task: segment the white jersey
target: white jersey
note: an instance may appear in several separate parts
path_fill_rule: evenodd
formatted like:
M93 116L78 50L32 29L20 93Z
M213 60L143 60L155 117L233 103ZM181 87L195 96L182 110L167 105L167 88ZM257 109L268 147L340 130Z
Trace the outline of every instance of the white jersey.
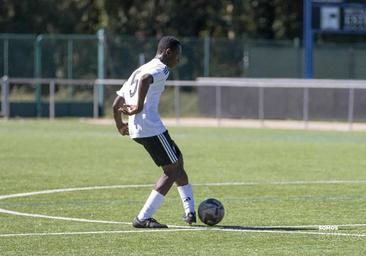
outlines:
M117 91L117 95L123 97L128 105L137 105L138 97L138 87L141 77L146 74L152 75L153 81L148 90L145 100L143 110L139 113L135 115L129 116L129 133L131 138L136 138L149 137L161 134L166 131L166 129L160 118L158 111L158 107L161 94L164 90L166 81L169 75L169 70L167 66L161 62L158 58L154 58L149 62L143 65L132 73L132 74L119 91Z

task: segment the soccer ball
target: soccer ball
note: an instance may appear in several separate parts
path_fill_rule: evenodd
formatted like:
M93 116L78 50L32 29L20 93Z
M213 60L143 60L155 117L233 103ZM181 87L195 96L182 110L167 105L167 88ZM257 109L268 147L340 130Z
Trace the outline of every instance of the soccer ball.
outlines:
M216 225L217 224L223 219L225 211L224 208L223 204L218 200L213 198L209 198L201 202L198 209L198 215L200 220L204 223L210 226Z

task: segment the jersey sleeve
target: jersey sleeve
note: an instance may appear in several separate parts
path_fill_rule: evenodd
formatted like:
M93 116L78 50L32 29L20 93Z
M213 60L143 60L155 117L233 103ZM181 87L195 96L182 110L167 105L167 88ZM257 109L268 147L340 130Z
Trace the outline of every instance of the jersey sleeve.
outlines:
M125 98L124 95L124 83L121 88L119 89L121 90L116 91L116 94L121 97Z
M169 74L169 71L167 67L163 68L159 68L148 70L147 73L151 74L153 78L153 82L161 81L162 80L166 80Z

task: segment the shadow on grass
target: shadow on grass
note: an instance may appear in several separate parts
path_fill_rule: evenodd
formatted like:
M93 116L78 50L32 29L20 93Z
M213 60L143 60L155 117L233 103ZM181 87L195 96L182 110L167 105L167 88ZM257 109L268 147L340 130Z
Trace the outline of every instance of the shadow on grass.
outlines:
M201 227L217 229L230 230L249 230L268 231L303 231L318 230L318 228L312 227L273 227L249 226L229 225L217 225L213 226L199 225L194 225L194 227Z

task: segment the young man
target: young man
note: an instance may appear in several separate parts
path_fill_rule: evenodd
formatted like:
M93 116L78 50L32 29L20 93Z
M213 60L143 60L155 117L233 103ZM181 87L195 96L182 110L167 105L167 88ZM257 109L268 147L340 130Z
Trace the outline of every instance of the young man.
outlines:
M124 135L128 135L135 141L143 146L157 165L162 167L164 174L160 177L142 209L132 223L135 228L167 228L167 225L161 224L151 217L164 201L164 198L174 183L177 185L178 191L181 198L185 212L183 219L189 224L196 222L196 217L192 187L189 183L187 174L184 169L183 164L183 157L178 147L170 137L168 132L161 120L158 111L158 107L160 96L164 89L166 81L169 75L169 69L174 68L180 61L182 49L181 43L175 38L170 36L165 36L159 42L156 57L136 70L135 70L119 91L113 105L115 124L120 134ZM128 120L128 124L123 122L121 113L129 116Z

